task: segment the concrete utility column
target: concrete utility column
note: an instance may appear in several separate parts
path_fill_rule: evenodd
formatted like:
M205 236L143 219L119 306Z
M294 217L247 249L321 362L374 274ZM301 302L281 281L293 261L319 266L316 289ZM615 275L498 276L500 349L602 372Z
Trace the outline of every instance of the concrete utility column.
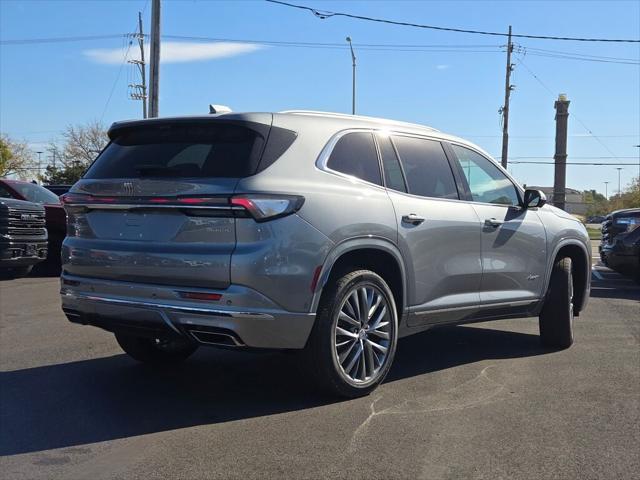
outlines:
M560 94L554 105L556 112L555 118L556 122L555 153L554 157L555 163L553 201L553 205L565 211L566 175L567 143L568 109L570 103L565 94Z

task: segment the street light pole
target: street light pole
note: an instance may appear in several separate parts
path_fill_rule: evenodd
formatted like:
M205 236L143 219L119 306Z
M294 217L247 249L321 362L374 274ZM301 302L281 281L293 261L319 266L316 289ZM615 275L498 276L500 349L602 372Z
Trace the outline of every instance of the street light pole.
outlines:
M349 44L351 53L352 61L352 114L355 115L356 89L356 57L353 49L351 37L347 36L346 40Z
M638 152L638 184L640 184L640 144L638 145L634 145L639 149Z
M606 182L603 182L605 186L605 199L608 200L608 183L611 183L608 181L604 181Z

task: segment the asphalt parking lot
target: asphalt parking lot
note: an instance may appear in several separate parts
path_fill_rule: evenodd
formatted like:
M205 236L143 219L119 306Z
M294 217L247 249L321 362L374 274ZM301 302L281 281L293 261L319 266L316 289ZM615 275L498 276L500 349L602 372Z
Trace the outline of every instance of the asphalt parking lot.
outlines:
M243 353L203 349L182 365L163 372L148 370L122 354L111 335L98 329L68 324L59 308L58 278L38 277L0 282L0 477L9 479L58 478L70 479L133 478L370 478L445 479L640 478L640 287L601 266L596 266L589 309L576 321L576 343L567 351L550 351L539 347L537 319L522 319L436 329L400 341L395 364L386 382L368 398L341 402L318 395L298 371L296 355L276 353Z

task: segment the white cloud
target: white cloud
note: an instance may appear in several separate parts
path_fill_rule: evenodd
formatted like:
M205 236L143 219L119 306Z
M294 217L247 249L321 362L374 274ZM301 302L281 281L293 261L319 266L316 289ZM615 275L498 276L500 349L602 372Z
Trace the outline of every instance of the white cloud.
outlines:
M199 42L161 42L161 63L173 63L203 61L235 56L253 52L265 48L261 45L248 43L220 42L203 43ZM115 49L92 49L83 51L83 55L95 62L100 63L117 65L121 64L128 48L117 48ZM126 59L139 59L139 48L135 45L131 45ZM145 57L149 59L149 45L145 43Z
M449 68L451 66L447 64L439 64L438 66L437 64L435 68L438 70L445 70Z

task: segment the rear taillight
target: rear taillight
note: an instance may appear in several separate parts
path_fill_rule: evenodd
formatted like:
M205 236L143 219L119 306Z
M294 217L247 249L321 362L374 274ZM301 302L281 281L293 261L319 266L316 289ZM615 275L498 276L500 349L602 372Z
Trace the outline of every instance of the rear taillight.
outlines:
M247 194L245 195L239 195L235 196L230 199L232 205L244 208L256 221L260 222L270 220L288 215L295 212L301 208L304 202L304 196L280 195Z
M265 194L251 194L235 195L230 198L226 196L187 196L165 197L123 197L103 196L80 193L67 193L61 196L62 205L69 207L76 207L92 209L119 209L178 208L194 215L225 216L251 216L257 223L285 216L295 212L300 209L304 202L304 197L291 195Z

